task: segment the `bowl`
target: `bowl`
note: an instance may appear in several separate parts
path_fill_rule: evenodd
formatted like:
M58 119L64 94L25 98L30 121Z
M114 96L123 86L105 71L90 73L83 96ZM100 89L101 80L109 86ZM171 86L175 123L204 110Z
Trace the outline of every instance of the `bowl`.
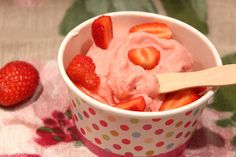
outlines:
M111 156L109 157L130 156L140 157L143 156L153 156L171 155L175 156L183 150L193 134L199 121L200 116L204 108L215 92L215 89L209 90L206 94L196 101L186 106L171 110L159 112L141 112L129 111L116 108L110 106L102 103L88 96L76 87L66 74L65 69L74 56L79 53L86 53L93 42L91 35L91 24L97 16L84 22L76 27L67 34L60 46L58 56L58 64L60 72L64 81L67 85L71 96L72 102L71 108L72 108L74 122L79 131L83 142L88 148L100 156ZM174 38L185 46L192 54L195 62L192 69L197 70L222 65L222 62L217 51L211 42L200 32L187 24L175 19L169 17L151 13L128 11L123 11L104 14L111 16L113 23L114 37L128 33L128 28L137 24L156 21L165 23L170 27L174 34Z

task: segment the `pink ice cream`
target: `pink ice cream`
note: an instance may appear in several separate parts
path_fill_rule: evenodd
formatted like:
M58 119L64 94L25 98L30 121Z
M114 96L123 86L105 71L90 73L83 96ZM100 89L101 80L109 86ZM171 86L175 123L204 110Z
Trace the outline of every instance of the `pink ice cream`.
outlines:
M111 42L108 49L105 50L101 49L94 44L92 46L89 50L88 54L93 60L96 66L96 72L100 77L101 81L97 91L93 93L96 98L103 102L111 105L123 101L140 96L144 97L146 103L146 107L145 111L158 111L159 108L164 98L164 95L160 95L158 91L159 87L158 81L153 74L168 72L180 72L191 71L193 60L191 55L187 49L175 40L171 39L168 40L159 38L151 34L143 32L138 32L136 33L131 33L126 36L122 38L118 38L114 37ZM160 51L160 62L154 69L150 70L146 70L139 66L132 63L128 58L128 51L135 48L150 47L150 46L154 47Z

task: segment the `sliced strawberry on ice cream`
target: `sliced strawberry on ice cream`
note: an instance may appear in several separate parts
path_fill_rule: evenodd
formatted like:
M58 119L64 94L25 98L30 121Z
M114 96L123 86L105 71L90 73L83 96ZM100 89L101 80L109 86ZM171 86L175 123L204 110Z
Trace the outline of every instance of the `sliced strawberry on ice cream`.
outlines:
M199 95L204 95L207 91L207 87L197 87L192 89L196 92L194 93L197 93Z
M146 104L144 98L142 96L138 96L140 97L137 97L126 102L124 102L114 105L114 107L115 107L126 110L137 111L144 111L146 106Z
M82 85L83 87L87 89L92 90L97 88L100 82L100 78L99 77L95 72L95 65L90 57L82 55L78 54L80 55L75 56L72 60L67 68L66 72L69 77L74 83Z
M171 39L173 37L173 33L172 32L168 26L169 25L167 25L163 23L156 22L154 23L145 23L136 25L130 28L129 32L131 33L136 32L145 32L153 34L160 38Z
M94 20L94 22L92 24L92 36L94 41L96 45L102 49L107 49L111 40L113 37L113 32L112 21L110 16L101 16Z
M133 49L129 50L128 55L129 60L133 63L133 64L138 65L144 68L144 69L149 70L153 69L159 63L160 59L160 53L156 48L152 47L144 47L146 48L141 48Z
M176 91L178 92L169 93L167 94L165 99L159 110L161 111L173 109L181 107L189 104L193 102L199 98L201 97L193 90L191 89L184 89L186 90Z

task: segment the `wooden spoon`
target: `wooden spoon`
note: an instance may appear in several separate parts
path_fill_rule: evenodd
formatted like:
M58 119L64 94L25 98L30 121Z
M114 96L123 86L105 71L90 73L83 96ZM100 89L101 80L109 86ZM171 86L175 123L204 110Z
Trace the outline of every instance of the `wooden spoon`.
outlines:
M228 65L220 66L194 72L174 73L165 73L157 74L155 75L159 81L160 87L159 92L162 93L166 93L175 91L187 88L197 87L206 86L213 86L211 87L217 86L221 86L232 85L236 84L236 64L230 64Z

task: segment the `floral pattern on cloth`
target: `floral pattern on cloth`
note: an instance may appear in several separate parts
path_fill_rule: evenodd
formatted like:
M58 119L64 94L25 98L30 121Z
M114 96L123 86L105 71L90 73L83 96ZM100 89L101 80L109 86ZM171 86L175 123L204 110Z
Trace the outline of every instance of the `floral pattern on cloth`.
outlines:
M37 92L28 102L17 107L7 109L3 108L0 108L0 157L50 157L54 156L59 157L73 157L77 156L84 157L97 157L94 153L90 152L80 141L78 136L78 132L73 123L70 109L68 108L71 102L69 98L69 94L67 88L60 75L58 70L56 61L50 61L45 64L37 65L40 72L41 82L41 86L37 91ZM221 128L214 123L219 119L225 116L228 116L227 113L217 112L212 109L205 109L201 117L201 121L189 145L183 154L178 157L232 157L234 154L231 144L231 140L233 136L233 128Z

